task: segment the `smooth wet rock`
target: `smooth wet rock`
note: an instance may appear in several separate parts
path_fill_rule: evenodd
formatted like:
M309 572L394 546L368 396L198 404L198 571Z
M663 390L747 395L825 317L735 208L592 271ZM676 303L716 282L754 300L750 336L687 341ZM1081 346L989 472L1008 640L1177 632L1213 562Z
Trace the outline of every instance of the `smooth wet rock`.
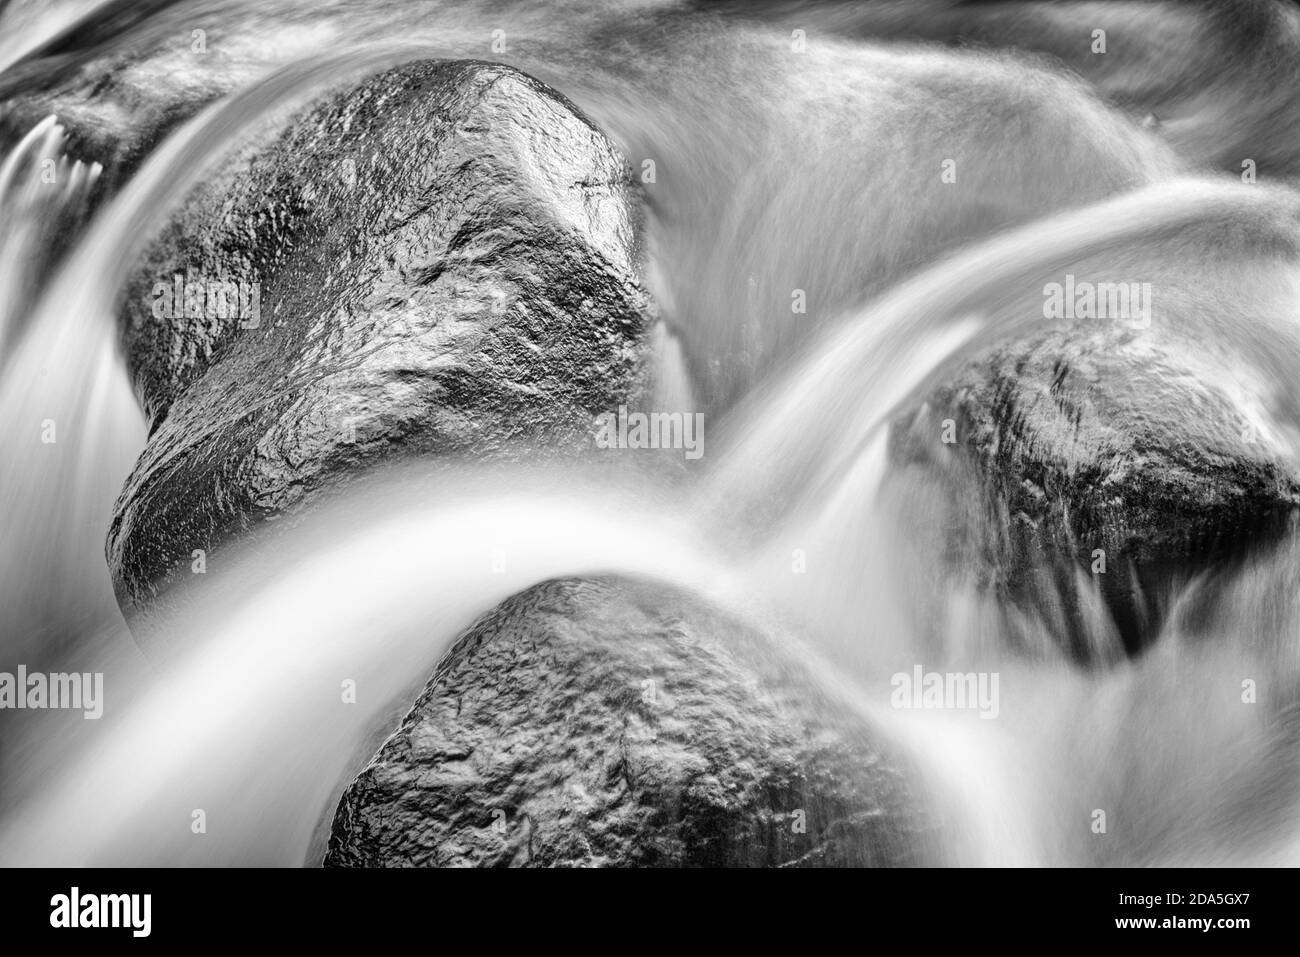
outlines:
M990 349L964 363L921 404L898 418L891 434L892 479L899 488L927 489L919 500L945 509L943 544L950 567L1031 614L1035 614L1080 661L1114 656L1098 641L1085 596L1095 584L1128 653L1136 652L1153 640L1177 588L1199 574L1226 569L1248 550L1279 539L1300 501L1300 470L1259 405L1265 379L1257 372L1255 393L1232 374L1230 361L1214 351L1199 351L1158 321L1149 330L1095 318L1051 327Z
M479 621L451 647L400 726L342 797L334 819L325 866L769 866L902 865L926 861L933 832L901 764L887 753L863 721L816 686L793 653L778 653L756 629L674 587L615 579L549 581L517 594Z
M119 601L139 635L160 594L195 581L193 555L201 549L209 572L214 548L311 503L321 493L385 460L403 457L546 460L580 455L592 448L592 417L616 408L641 388L642 338L649 304L637 281L636 215L626 163L608 139L562 96L510 67L471 61L425 61L392 70L327 98L223 163L180 208L130 278L121 317L128 365L150 420L150 440L116 504L107 550ZM227 283L224 309L207 283Z

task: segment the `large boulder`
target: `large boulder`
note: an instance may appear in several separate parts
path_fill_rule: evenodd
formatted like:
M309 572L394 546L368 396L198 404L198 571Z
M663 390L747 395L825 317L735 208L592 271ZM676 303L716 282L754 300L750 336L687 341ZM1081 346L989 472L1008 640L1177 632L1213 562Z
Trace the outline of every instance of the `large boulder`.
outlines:
M636 212L625 162L613 145L567 99L513 68L474 61L424 61L397 68L330 96L229 158L195 190L153 244L129 280L121 320L128 364L150 420L150 439L116 504L107 545L118 600L140 634L159 595L192 580L199 549L204 569L224 541L309 504L322 491L392 457L471 455L480 461L526 454L533 459L575 455L592 448L592 416L618 407L641 389L641 345L648 305L637 281Z
M1199 576L1227 571L1248 552L1275 543L1290 527L1300 499L1296 436L1300 418L1285 377L1300 359L1300 324L1288 291L1296 274L1296 198L1279 192L1276 216L1244 201L1235 222L1206 221L1188 226L1173 246L1159 235L1077 265L1079 285L1139 276L1148 279L1149 315L1046 320L961 362L943 382L895 418L890 438L892 495L917 512L902 519L923 529L922 514L941 514L937 545L949 570L1032 616L1031 631L1046 627L1077 661L1099 661L1139 652L1152 641L1183 586ZM1021 279L1019 289L999 285L1007 315L1043 310L1048 294Z
M750 626L675 587L618 579L570 580L543 582L509 599L467 631L446 654L401 725L340 799L325 861L326 866L806 866L915 864L931 859L934 831L901 767L857 714L813 683L800 663Z

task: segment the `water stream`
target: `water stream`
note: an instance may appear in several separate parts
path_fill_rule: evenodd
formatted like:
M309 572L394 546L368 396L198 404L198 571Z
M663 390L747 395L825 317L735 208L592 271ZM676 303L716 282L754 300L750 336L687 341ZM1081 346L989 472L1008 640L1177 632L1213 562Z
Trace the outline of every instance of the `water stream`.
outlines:
M1171 235L1229 230L1244 213L1297 208L1289 193L1182 174L1159 146L1120 126L1094 131L1136 171L1123 195L1089 197L1011 225L913 263L933 209L915 208L915 222L876 221L859 173L867 131L851 128L853 97L893 96L874 79L894 52L846 41L827 42L792 74L779 63L789 41L746 24L709 21L665 32L657 4L624 4L615 40L611 14L581 7L558 21L520 11L502 56L562 90L614 137L635 167L653 157L663 189L647 184L647 281L666 320L652 332L657 404L710 413L706 461L687 475L517 472L463 465L428 496L428 478L394 471L316 513L272 553L246 550L242 592L215 591L168 623L188 650L165 663L141 655L120 618L103 560L112 503L146 438L116 340L115 313L129 266L209 164L261 122L331 84L418 57L482 55L494 8L438 8L417 21L353 30L355 42L268 66L174 131L88 224L80 221L98 170L69 158L57 119L42 120L0 165L0 668L104 670L114 705L98 723L51 712L0 729L0 862L19 864L304 864L320 860L319 828L345 782L460 631L507 596L552 576L607 572L651 576L707 596L806 646L806 666L913 759L946 823L946 861L977 864L1298 863L1296 734L1283 719L1299 688L1300 542L1248 561L1224 587L1191 582L1150 654L1091 672L1066 661L1042 627L1030 648L1008 646L993 599L940 578L934 541L899 520L927 508L926 490L890 486L885 441L890 418L974 350L1042 320L1021 293L1082 262L1147 262L1154 271L1178 268L1164 248ZM1280 262L1249 310L1191 309L1188 336L1208 345L1228 341L1283 393L1300 377L1298 336L1284 327L1300 278ZM891 709L890 675L914 666L1001 674L1000 720ZM1241 709L1225 673L1269 683L1271 705ZM27 41L0 45L0 71L54 30L33 17ZM1281 440L1300 461L1300 416L1279 399ZM77 234L56 268L49 222L57 213ZM1094 807L1109 808L1113 839L1097 842L1086 824ZM1114 631L1099 611L1091 635L1099 654L1117 648ZM812 316L790 311L793 288L819 291ZM1229 238L1221 255L1225 290L1241 271ZM206 809L210 835L197 841L186 825L192 808ZM339 707L342 679L364 688L358 708ZM39 189L43 159L52 160L57 190ZM148 36L148 20L119 42Z

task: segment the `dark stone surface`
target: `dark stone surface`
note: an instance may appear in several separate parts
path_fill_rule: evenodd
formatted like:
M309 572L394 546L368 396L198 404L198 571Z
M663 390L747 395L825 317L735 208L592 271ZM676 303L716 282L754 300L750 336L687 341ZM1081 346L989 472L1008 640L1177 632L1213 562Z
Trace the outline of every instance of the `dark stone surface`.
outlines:
M1248 549L1278 538L1300 500L1300 476L1273 432L1254 429L1252 412L1226 367L1158 330L1151 335L1108 321L1079 321L996 346L965 362L953 377L895 422L890 445L896 480L915 488L924 482L948 510L948 562L1020 607L1040 612L1077 659L1088 660L1100 650L1089 646L1077 582L1094 580L1128 652L1140 650L1155 634L1174 588L1202 572L1227 569ZM941 441L945 419L952 421L953 444ZM1104 572L1093 572L1097 549L1104 552Z
M236 153L194 192L151 247L128 283L122 320L128 364L152 425L148 444L117 502L108 540L109 561L120 603L135 627L162 591L191 579L190 556L309 502L321 488L391 457L472 455L481 461L527 453L534 460L578 454L591 447L592 416L615 408L641 387L641 341L648 303L636 279L636 212L625 162L607 138L561 96L512 68L472 61L424 61L374 77L295 116L282 131ZM260 284L260 319L203 315L168 319L154 315L155 283L171 284L173 275Z
M865 723L815 686L791 651L780 652L751 626L672 587L623 579L548 581L512 597L469 629L448 652L399 728L344 794L335 816L325 866L811 866L912 864L927 861L934 833L896 760L884 752ZM795 827L801 810L806 831Z

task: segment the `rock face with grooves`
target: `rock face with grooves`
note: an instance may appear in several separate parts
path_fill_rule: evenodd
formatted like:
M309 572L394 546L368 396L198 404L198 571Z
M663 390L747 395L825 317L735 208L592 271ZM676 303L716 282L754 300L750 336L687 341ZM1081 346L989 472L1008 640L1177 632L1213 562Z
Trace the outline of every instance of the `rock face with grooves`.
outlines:
M898 763L886 754L863 721L818 690L795 659L774 657L773 646L748 625L672 587L618 579L546 581L515 596L478 622L452 646L397 731L346 791L335 815L325 866L807 866L912 864L926 861L934 834Z
M636 212L627 164L606 137L563 97L513 68L472 61L423 61L373 77L290 118L278 134L240 151L194 192L155 243L129 282L121 320L129 367L150 419L150 439L115 507L107 547L119 601L139 635L159 594L191 580L191 557L309 503L321 489L395 456L559 457L590 450L593 415L616 408L641 388L642 336L649 306L636 278ZM226 306L211 290L226 282Z

